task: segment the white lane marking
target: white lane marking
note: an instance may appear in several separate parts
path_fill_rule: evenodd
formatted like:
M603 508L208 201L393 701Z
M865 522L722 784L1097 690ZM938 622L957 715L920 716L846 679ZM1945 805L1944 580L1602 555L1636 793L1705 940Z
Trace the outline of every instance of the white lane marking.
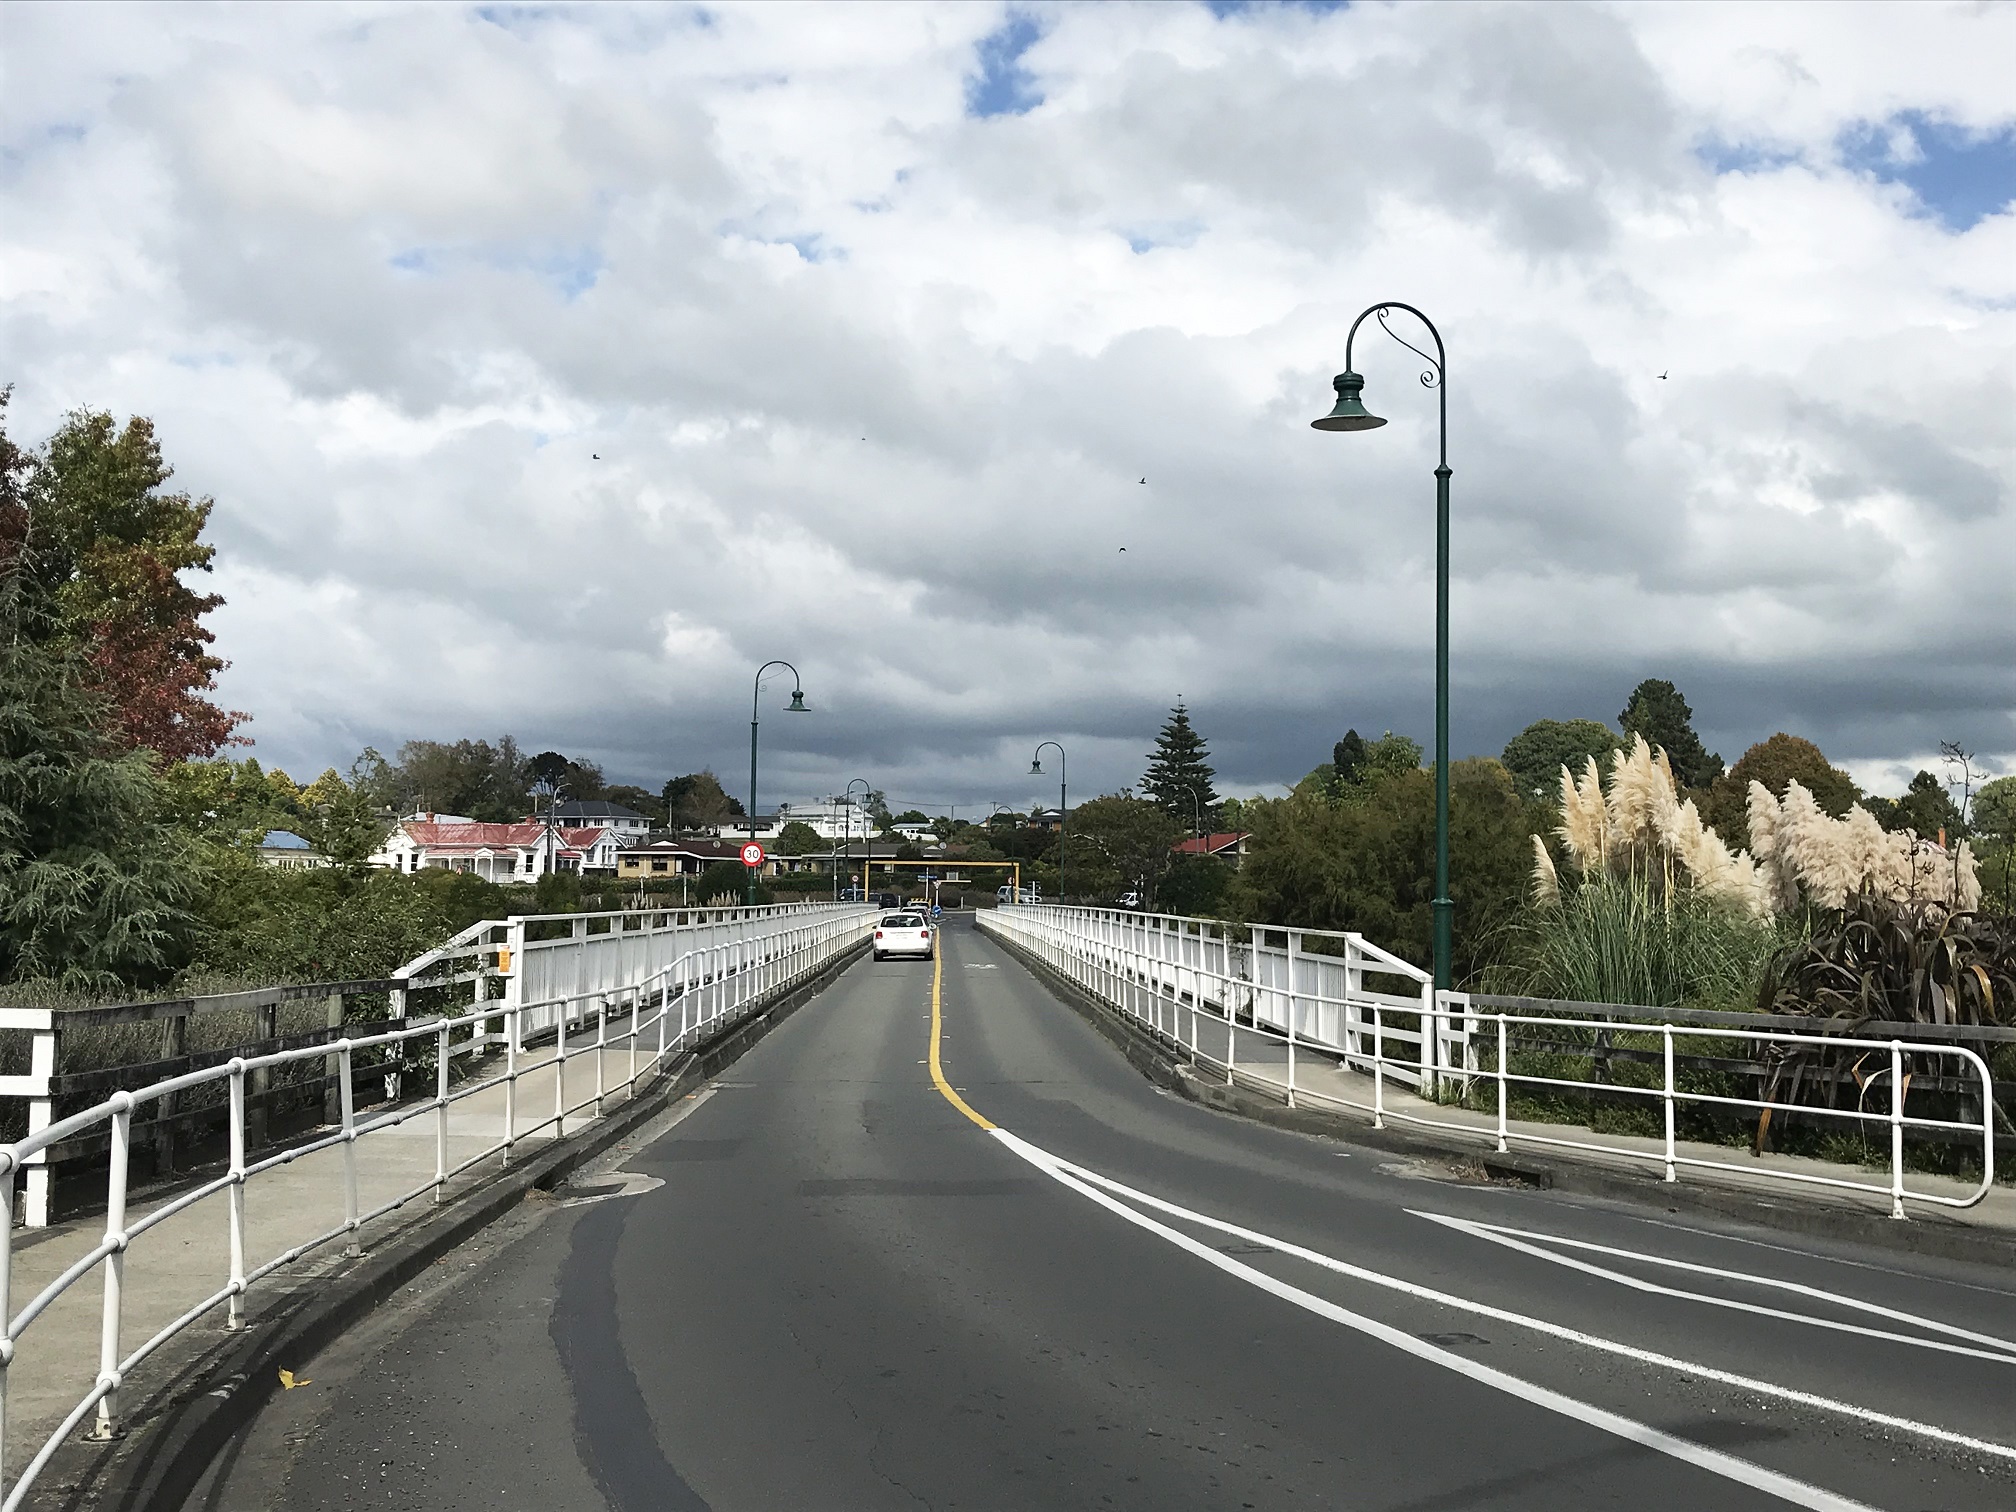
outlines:
M1555 1337L1589 1348L1700 1378L1987 1455L2008 1462L2016 1462L2016 1447L1979 1439L1942 1428L1629 1345L1427 1287L1355 1265L1272 1236L1196 1212L1136 1190L1030 1146L999 1129L997 1134L1034 1153L1023 1157L1039 1164L1036 1157L1101 1188L1198 1225L1274 1249L1281 1253L1384 1288Z
M1326 1319L1365 1334L1410 1355L1527 1402L1814 1512L1876 1512L1865 1504L1536 1385L1364 1316L1261 1272L1125 1205L1093 1184L1128 1190L1050 1155L998 1127L991 1132L1028 1163L1119 1216L1243 1281ZM1210 1227L1231 1231L1231 1226L1178 1209L1179 1214ZM1293 1254L1294 1248L1257 1235L1257 1241Z
M1417 1210L1406 1210L1412 1215L1572 1269L1608 1279L1632 1289L1863 1336L2016 1365L2016 1343L1811 1286L1770 1277L1747 1275L1714 1267L1552 1235L1542 1234ZM1798 1294L1846 1309L1861 1311L1988 1346L1981 1348L1884 1330L1666 1286L1564 1255L1546 1246L1561 1246Z
M1636 1222L1729 1243L1765 1249L1829 1265L1844 1266L1902 1277L1921 1283L1929 1283L1998 1296L2016 1298L2016 1290L1961 1281L1948 1277L1936 1276L1755 1239L1637 1215L1624 1215Z

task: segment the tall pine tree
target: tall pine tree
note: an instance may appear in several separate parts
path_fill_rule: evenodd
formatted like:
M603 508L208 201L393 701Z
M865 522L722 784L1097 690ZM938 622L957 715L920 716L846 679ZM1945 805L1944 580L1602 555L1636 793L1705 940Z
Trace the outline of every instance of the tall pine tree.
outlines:
M1179 700L1158 736L1141 787L1145 795L1186 828L1197 823L1207 832L1213 824L1213 810L1219 799L1213 784L1215 773L1207 760L1208 748L1191 723L1185 705Z
M1619 719L1624 737L1641 736L1653 747L1665 750L1679 783L1690 789L1706 789L1724 772L1722 757L1707 751L1691 724L1692 710L1675 685L1667 680L1647 679L1637 685Z

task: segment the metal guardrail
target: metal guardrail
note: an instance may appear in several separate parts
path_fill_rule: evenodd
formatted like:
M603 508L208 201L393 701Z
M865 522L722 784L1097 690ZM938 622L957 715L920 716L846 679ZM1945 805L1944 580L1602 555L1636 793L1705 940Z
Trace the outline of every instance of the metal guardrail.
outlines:
M810 978L872 929L873 909L829 906L763 918L749 936L712 938L648 967L640 960L638 978L529 1001L485 1001L460 1014L308 1047L244 1056L112 1096L0 1148L0 1186L11 1208L17 1182L37 1154L100 1126L109 1133L104 1237L15 1313L12 1296L13 1225L0 1226L0 1510L16 1512L55 1449L90 1416L92 1438L109 1439L119 1432L119 1392L132 1373L162 1345L222 1307L227 1330L243 1327L246 1295L268 1277L340 1238L355 1255L365 1227L428 1193L439 1203L450 1180L494 1159L501 1172L519 1142L549 1130L558 1138L571 1116L600 1112L605 1098L654 1074L668 1057L718 1037L770 998ZM100 1351L96 1380L10 1483L6 1480L7 1381L32 1324L62 1295L97 1272L103 1285ZM221 1194L229 1264L222 1285L129 1352L123 1344L126 1258L134 1242L162 1223ZM135 1218L128 1216L128 1179L135 1109L217 1081L227 1085L230 1154L226 1170ZM256 1261L247 1255L246 1190L253 1178L330 1148L342 1152L342 1220L307 1240ZM337 1060L340 1118L334 1130L260 1160L247 1159L248 1084L261 1072L332 1053ZM367 1137L433 1115L436 1168L431 1178L365 1212L360 1203L359 1166L371 1148ZM360 1117L356 1094L360 1053L415 1044L432 1047L436 1079L433 1096ZM504 1094L498 1139L451 1166L448 1114L454 1104L500 1087ZM548 1069L554 1081L553 1111L529 1125L519 1123L518 1082ZM453 1062L502 1046L502 1068L455 1085ZM595 1051L594 1087L569 1089L568 1060ZM622 1080L608 1083L605 1051L628 1049ZM542 1026L552 1031L551 1051L531 1059L524 1051ZM594 1042L570 1046L569 1039L593 1025Z
M1347 933L1248 926L1253 943L1242 948L1215 922L1077 908L1002 906L976 922L1016 943L1189 1057L1256 1091L1368 1112L1376 1128L1391 1120L1491 1139L1502 1153L1514 1142L1582 1150L1659 1164L1670 1182L1684 1169L1713 1169L1887 1197L1892 1218L1905 1218L1905 1202L1960 1208L1974 1206L1993 1188L1995 1087L1987 1063L1973 1049L1928 1038L1871 1037L1770 1027L1647 1021L1647 1009L1626 1010L1627 1017L1565 1017L1488 1007L1466 993L1433 993L1426 974ZM1515 1034L1523 1027L1614 1036L1621 1033L1657 1036L1660 1085L1604 1082L1601 1092L1658 1105L1664 1117L1661 1149L1513 1129L1508 1108L1514 1086L1590 1094L1590 1081L1512 1070ZM1889 1131L1889 1174L1882 1184L1752 1163L1740 1164L1683 1154L1676 1136L1677 1110L1685 1105L1834 1119ZM1688 1055L1679 1047L1734 1040L1769 1055L1785 1051L1861 1051L1881 1062L1862 1082L1863 1099L1880 1084L1887 1107L1880 1112L1730 1095L1681 1087L1676 1071L1683 1061L1760 1073L1766 1067ZM1958 1198L1906 1185L1905 1140L1913 1135L1981 1144L1981 1179L1972 1192ZM1393 1110L1386 1104L1389 1079L1434 1100L1445 1090L1466 1094L1479 1082L1495 1088L1495 1124L1486 1125ZM1298 1084L1297 1061L1314 1052L1345 1069L1370 1073L1369 1102ZM1914 1084L1922 1091L1961 1088L1978 1097L1979 1121L1912 1114L1907 1106ZM1286 1047L1285 1081L1240 1071L1237 1041L1243 1032ZM1422 985L1415 999L1364 990L1361 977L1370 970L1414 979ZM1224 1035L1224 1056L1205 1046L1199 1027L1208 1022ZM1941 1069L1928 1077L1914 1071L1929 1063Z
M774 934L835 905L822 902L758 907L653 909L485 920L400 967L387 979L305 983L163 1000L80 1008L0 1007L0 1032L25 1032L30 1040L25 1071L0 1077L0 1097L20 1100L29 1137L49 1128L67 1103L162 1081L244 1056L332 1044L345 1034L389 1029L455 998L507 1009L635 983L685 953ZM337 1067L333 1051L325 1050L319 1076L309 1055L295 1059L283 1079L263 1060L249 1092L248 1139L253 1148L268 1143L271 1115L307 1113L310 1124L337 1118ZM171 1093L155 1100L135 1146L152 1177L170 1175L195 1143L220 1138L225 1116L220 1101ZM26 1227L44 1228L55 1216L57 1167L91 1166L106 1157L109 1136L99 1128L35 1150L20 1184L20 1215ZM152 1058L74 1070L68 1064L80 1030L157 1023ZM499 1048L508 1028L535 1039L554 1031L552 1012L535 1008L486 1016L460 1054ZM250 1013L252 1032L237 1044L190 1050L193 1026L220 1013ZM385 1053L376 1065L352 1068L372 1102L398 1099L403 1071L398 1057ZM314 1025L283 1033L282 1014L304 1007ZM382 1011L367 1010L368 1028L359 1022L359 1000L383 1004Z

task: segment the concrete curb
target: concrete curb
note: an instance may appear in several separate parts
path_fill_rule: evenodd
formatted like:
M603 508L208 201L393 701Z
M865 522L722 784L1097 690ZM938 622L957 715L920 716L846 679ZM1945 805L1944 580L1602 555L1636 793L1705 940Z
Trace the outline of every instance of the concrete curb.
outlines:
M436 1217L388 1239L349 1270L311 1293L295 1296L183 1368L152 1415L109 1448L71 1440L58 1450L26 1504L40 1512L160 1512L182 1506L212 1462L278 1391L278 1367L305 1362L446 1254L513 1209L534 1189L547 1189L655 1117L689 1089L731 1064L867 951L866 940L710 1045L682 1054L627 1102L585 1131L514 1166L506 1174L444 1206Z
M1612 1170L1566 1156L1535 1153L1498 1154L1488 1145L1423 1130L1378 1129L1347 1114L1309 1107L1294 1108L1240 1086L1200 1078L1158 1038L1125 1014L1104 1004L1038 957L1007 939L988 935L1022 962L1057 998L1092 1023L1148 1080L1203 1107L1298 1132L1346 1139L1355 1144L1395 1154L1471 1158L1489 1175L1537 1187L1683 1212L1735 1219L1780 1232L1871 1244L1924 1256L2007 1267L2016 1260L2016 1236L1974 1227L1941 1214L1919 1215L1904 1224L1879 1214L1845 1208L1794 1189L1764 1197L1727 1188L1664 1181Z

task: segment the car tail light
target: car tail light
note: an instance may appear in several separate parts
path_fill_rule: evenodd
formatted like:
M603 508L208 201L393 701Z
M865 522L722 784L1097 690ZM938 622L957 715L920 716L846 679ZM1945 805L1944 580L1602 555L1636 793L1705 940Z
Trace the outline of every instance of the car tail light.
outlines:
M874 934L874 938L879 940L879 939L883 938L883 930L877 929Z
M930 930L927 928L920 931L921 936L927 940L930 936Z

